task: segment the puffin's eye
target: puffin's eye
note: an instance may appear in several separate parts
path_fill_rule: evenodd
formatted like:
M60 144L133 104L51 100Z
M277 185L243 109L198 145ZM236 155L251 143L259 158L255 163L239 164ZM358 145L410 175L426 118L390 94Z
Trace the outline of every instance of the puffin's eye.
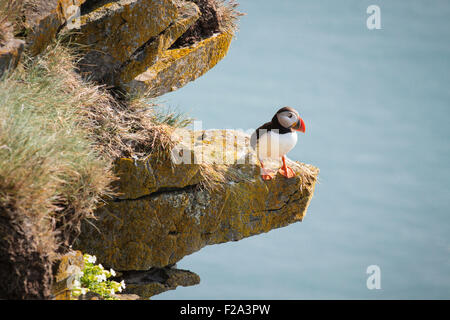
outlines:
M292 118L292 114L289 114L289 118Z

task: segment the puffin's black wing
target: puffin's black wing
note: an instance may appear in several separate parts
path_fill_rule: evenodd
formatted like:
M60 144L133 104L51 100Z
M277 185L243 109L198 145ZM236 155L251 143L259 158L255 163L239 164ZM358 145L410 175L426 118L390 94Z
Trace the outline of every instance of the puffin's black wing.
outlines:
M263 134L271 130L272 126L272 122L268 122L256 129L256 131L251 135L250 140L250 144L253 149L256 149L257 143L260 136L260 130L265 130L261 132Z

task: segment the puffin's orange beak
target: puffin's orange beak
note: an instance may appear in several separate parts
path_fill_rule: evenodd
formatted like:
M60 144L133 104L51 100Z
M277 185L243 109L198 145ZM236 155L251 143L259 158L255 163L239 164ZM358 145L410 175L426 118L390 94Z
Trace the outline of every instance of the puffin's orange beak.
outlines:
M298 121L293 127L294 130L299 131L304 133L305 131L305 124L302 118L298 117Z

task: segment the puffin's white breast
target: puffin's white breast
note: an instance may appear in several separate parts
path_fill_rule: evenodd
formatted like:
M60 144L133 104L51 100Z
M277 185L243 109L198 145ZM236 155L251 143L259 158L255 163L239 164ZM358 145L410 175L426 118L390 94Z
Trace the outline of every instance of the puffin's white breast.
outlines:
M268 131L259 137L258 142L258 154L259 158L264 159L266 158L277 159L285 155L296 145L297 141L297 133L293 132L281 134L276 133L272 131Z

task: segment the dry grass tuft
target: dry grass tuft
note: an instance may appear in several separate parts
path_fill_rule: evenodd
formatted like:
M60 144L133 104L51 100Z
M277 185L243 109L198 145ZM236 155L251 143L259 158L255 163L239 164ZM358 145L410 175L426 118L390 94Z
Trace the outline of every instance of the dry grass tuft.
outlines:
M226 166L220 165L213 165L202 163L199 171L202 178L200 184L200 188L207 190L211 192L223 190L225 183L230 180L229 171Z
M296 175L300 177L301 183L301 189L307 189L311 187L314 183L316 183L319 172L318 168L312 166L307 164L297 162L295 163L301 167L301 171L296 173Z
M108 186L113 178L110 169L110 161L100 155L98 147L93 144L89 138L87 115L87 106L103 102L103 98L92 86L79 84L73 73L71 56L61 45L55 44L36 59L25 58L24 63L8 78L0 83L0 105L2 117L0 127L0 207L11 208L30 221L36 229L35 235L39 235L41 251L51 253L63 243L67 246L72 234L78 230L80 221L85 218L91 216L99 201L110 193Z
M71 59L71 68L65 76L65 86L75 93L74 98L85 101L81 110L84 120L83 126L89 134L89 139L93 141L97 152L106 158L115 159L122 157L143 157L153 153L167 153L174 144L170 139L174 128L187 126L192 120L179 113L167 112L163 110L143 93L132 95L109 91L103 86L85 82L78 73L74 72L76 63L81 57L82 48L66 42L71 36L66 34L62 39L67 57Z
M182 114L178 114L173 112L167 112L160 110L160 106L153 103L145 94L126 98L128 102L126 109L124 121L116 121L122 128L120 137L128 148L121 150L121 156L143 157L152 154L156 155L164 160L168 159L171 150L175 145L177 141L173 141L173 133L176 128L185 127L191 122L191 119L185 118Z
M236 9L239 5L236 0L215 0L216 4L220 30L224 32L236 33L239 30L238 23L240 17L245 15L245 13L240 12Z

